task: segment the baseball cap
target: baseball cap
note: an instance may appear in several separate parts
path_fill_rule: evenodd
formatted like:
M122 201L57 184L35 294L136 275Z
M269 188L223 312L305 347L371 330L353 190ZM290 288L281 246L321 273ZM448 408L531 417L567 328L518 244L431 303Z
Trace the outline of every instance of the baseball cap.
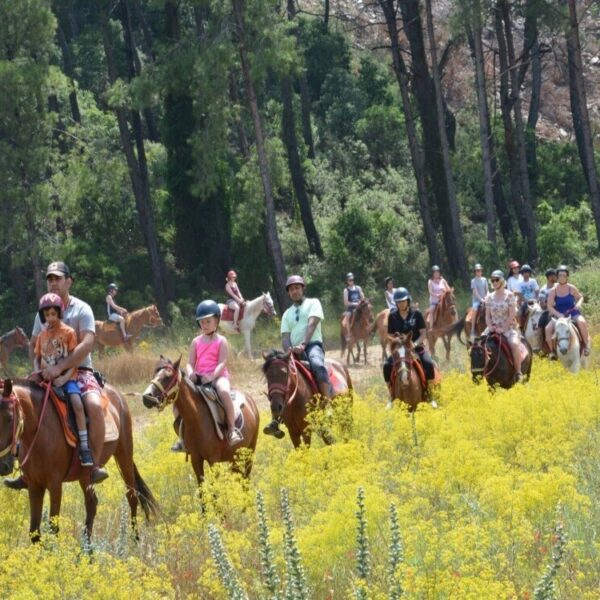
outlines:
M58 262L53 262L49 264L47 268L46 277L53 275L60 276L71 277L70 270L68 266L62 261L56 261Z

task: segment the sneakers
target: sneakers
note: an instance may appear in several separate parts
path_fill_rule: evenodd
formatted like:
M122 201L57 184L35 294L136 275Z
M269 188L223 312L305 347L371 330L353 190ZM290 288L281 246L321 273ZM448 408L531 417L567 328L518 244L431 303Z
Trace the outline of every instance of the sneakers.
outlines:
M235 428L233 428L228 432L227 436L228 442L230 446L233 446L243 441L243 436L239 429Z
M589 347L585 346L583 350L583 355L587 357L588 356L590 355L590 351Z
M85 467L89 467L93 466L94 462L93 461L92 455L89 449L81 449L79 455L80 461L82 466Z
M437 409L439 407L438 404L435 399L431 399L430 401L430 405L433 409Z
M179 439L171 446L171 451L174 452L186 452L185 446L183 442L183 440Z
M393 404L392 400L388 400L388 401L385 406L386 410L391 410L393 406Z
M515 378L514 378L516 383L519 383L524 381L524 377L522 373L519 372L515 374Z
M19 476L19 477L11 479L4 479L4 485L10 489L15 490L20 490L27 489L28 487L27 483L23 476Z
M94 484L99 483L103 481L109 477L109 475L106 469L100 467L96 467L92 469L91 476L91 482Z
M271 435L279 439L283 438L286 433L279 428L279 420L274 419L263 429L263 433L267 435Z

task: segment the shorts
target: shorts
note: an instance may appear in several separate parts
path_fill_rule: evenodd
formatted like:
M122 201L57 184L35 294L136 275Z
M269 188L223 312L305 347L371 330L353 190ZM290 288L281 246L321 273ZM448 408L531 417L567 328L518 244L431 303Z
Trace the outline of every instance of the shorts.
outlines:
M516 344L520 343L520 333L515 329L510 329L502 334L508 342L512 344Z
M123 320L125 318L117 313L112 313L108 318L109 321L114 322L119 322Z
M227 305L229 309L234 310L237 308L239 308L239 303L232 299L228 299L226 302L226 306Z
M63 391L68 395L76 395L81 397L81 392L78 385L76 380L68 380L62 387Z
M92 371L85 369L78 369L77 374L77 383L79 387L81 396L84 397L88 394L93 393L101 397L101 388Z
M479 300L473 300L472 303L472 308L475 310L479 309L479 308L481 305L481 301Z

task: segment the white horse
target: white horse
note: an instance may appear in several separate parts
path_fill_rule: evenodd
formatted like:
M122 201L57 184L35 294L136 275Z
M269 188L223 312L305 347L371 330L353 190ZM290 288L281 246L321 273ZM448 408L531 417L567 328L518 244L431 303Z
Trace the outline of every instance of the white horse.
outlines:
M245 349L249 358L253 359L251 344L251 333L255 326L258 316L263 312L269 316L275 316L276 312L270 292L266 292L252 300L247 301L245 305L243 318L238 322L240 332L243 334L245 342ZM233 326L233 321L226 321L220 320L219 325L225 334L229 335L238 333ZM218 304L221 312L226 308L226 304Z
M577 373L581 367L587 368L587 356L581 356L580 347L580 341L576 326L569 317L561 317L556 320L555 327L554 338L556 341L557 357L563 366L573 373Z
M543 310L537 301L530 301L528 304L528 318L524 334L526 339L532 348L533 352L537 353L541 351L543 347L544 335L544 331L539 328L539 321L543 312Z

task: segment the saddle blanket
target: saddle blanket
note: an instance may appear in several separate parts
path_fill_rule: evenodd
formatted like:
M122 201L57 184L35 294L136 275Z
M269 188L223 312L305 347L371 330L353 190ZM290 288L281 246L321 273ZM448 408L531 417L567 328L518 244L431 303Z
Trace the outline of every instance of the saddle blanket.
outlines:
M216 432L219 439L224 440L227 429L225 413L222 402L213 386L209 385L196 385L196 389L206 404L212 417ZM240 392L236 390L231 390L231 397L234 407L234 418L235 427L241 431L244 424L242 409L245 404L245 396Z
M222 305L223 307L221 313L221 320L226 321L233 321L234 315L234 311L226 305ZM241 306L239 314L238 321L242 320L244 316L245 310L246 305L245 304Z
M345 393L348 389L347 381L343 378L340 375L333 367L333 363L329 360L325 358L325 363L332 388L332 394L333 396ZM318 393L318 387L312 371L311 371L309 362L305 361L297 361L298 367L299 369L308 380L313 390L313 393Z

